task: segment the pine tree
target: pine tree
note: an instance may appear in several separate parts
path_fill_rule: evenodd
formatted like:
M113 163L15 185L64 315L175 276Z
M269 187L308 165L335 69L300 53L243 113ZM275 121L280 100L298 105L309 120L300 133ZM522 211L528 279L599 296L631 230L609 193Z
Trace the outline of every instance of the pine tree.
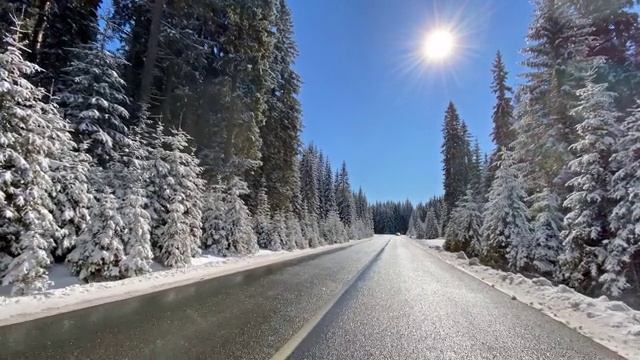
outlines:
M277 211L274 215L271 223L272 235L279 242L282 249L289 251L295 249L295 239L291 239L288 237L288 233L286 225L286 219L283 213Z
M493 63L492 73L493 77L491 89L493 94L497 97L492 116L493 126L491 135L493 141L498 148L507 148L512 144L515 139L516 135L513 128L513 114L514 110L510 94L513 90L507 83L508 74L502 59L502 55L499 50Z
M202 199L204 191L204 182L199 177L201 170L196 159L192 154L183 152L184 149L188 149L188 135L178 130L171 130L171 136L159 137L158 150L163 146L167 146L168 150L159 150L162 167L162 178L153 179L152 195L155 199L155 203L160 205L153 210L157 220L156 227L156 254L163 265L170 267L177 267L189 265L191 261L191 257L199 254L200 239L201 233Z
M6 285L13 284L13 294L20 294L44 288L49 284L46 270L50 263L49 253L54 246L53 238L60 231L51 213L52 203L50 196L55 186L49 174L48 164L50 160L56 160L56 154L71 152L74 145L67 131L70 126L60 117L54 105L41 102L45 92L28 82L26 78L36 73L39 68L23 59L18 41L20 23L16 22L16 29L12 35L7 35L4 40L4 49L0 54L0 116L3 120L0 126L0 166L5 170L0 183L0 205L2 209L0 217L0 248L13 259L2 261L9 264L2 274L2 283Z
M96 195L97 203L91 210L91 221L89 226L80 234L76 248L71 252L67 258L71 268L71 272L76 275L82 280L89 282L109 281L121 279L123 275L121 271L122 262L125 258L124 237L125 237L122 219L118 211L118 200L109 189L104 189ZM96 176L102 178L106 175L99 168L95 168ZM97 182L105 181L101 179Z
M345 227L349 227L353 224L355 217L355 203L349 179L349 177L345 162L343 161L337 177L337 180L335 185L336 203L341 221L344 223Z
M328 245L346 242L347 238L347 235L345 226L340 219L339 215L332 211L329 215L326 220L323 221L322 227L322 231L323 237Z
M88 155L80 153L75 149L71 151L61 151L49 162L49 173L53 186L50 195L52 202L52 213L56 223L60 230L54 237L55 246L53 252L54 258L62 261L75 246L77 237L86 227L90 219L89 215L90 209L95 203L90 187L89 181L90 163L91 159Z
M426 239L435 239L439 237L439 233L437 224L437 220L435 216L435 212L432 207L428 207L424 223L424 233Z
M538 272L547 276L555 276L557 272L557 261L562 252L562 246L561 233L564 229L561 203L559 197L554 193L548 189L544 189L542 192L535 195L530 199L532 205L529 210L529 216L532 221L532 247L533 251L532 256L533 265Z
M526 205L523 203L526 199L522 177L515 164L512 152L501 148L500 161L483 215L482 236L482 250L481 255L484 262L490 265L505 266L515 270L523 268L530 259L530 232Z
M317 181L319 169L317 169L317 151L313 145L310 145L303 150L300 166L301 195L303 201L306 205L308 211L315 216L319 216L319 194L318 183Z
M309 247L309 243L303 236L301 226L299 220L292 214L290 213L286 215L286 227L287 231L286 235L288 239L293 242L296 248L301 249L305 249Z
M301 225L303 236L308 243L309 243L309 247L314 248L321 246L325 244L323 240L320 235L320 231L318 221L316 217L312 214L307 211L306 206L303 205L303 213L305 214L301 220Z
M219 248L219 252L223 254L242 255L255 254L258 250L257 241L251 225L251 220L249 211L243 202L240 196L248 192L247 185L236 177L230 179L226 189L225 204L226 211L224 219L226 233L224 237L226 248Z
M62 86L63 90L58 96L57 102L66 118L70 120L77 135L79 141L87 143L87 150L93 158L103 165L114 156L115 147L125 145L129 142L128 131L124 123L129 119L129 114L125 108L130 103L124 89L126 85L119 75L118 70L124 64L123 60L106 50L104 40L100 43L93 43L72 50L73 60L69 67L64 70L64 76Z
M270 72L273 77L273 85L266 97L266 110L265 123L260 129L260 135L262 139L262 164L261 171L264 176L268 196L270 200L270 205L274 211L291 211L292 179L296 170L294 164L301 143L299 137L301 129L301 106L296 96L300 90L300 78L292 68L297 52L296 44L293 39L293 25L289 8L284 0L279 0L277 6L277 11L275 19L275 37L273 46L270 56Z
M618 134L616 127L616 119L618 115L613 104L613 94L606 91L606 84L595 84L590 82L586 87L578 92L581 100L574 113L584 122L577 126L579 141L570 147L578 157L569 163L569 169L575 176L566 185L573 190L564 202L564 206L570 210L564 220L566 229L563 233L565 251L561 259L564 276L572 286L586 291L596 284L602 272L601 259L606 255L603 240L611 237L607 216L611 202L608 193L611 176L609 164Z
M272 233L270 215L268 200L265 189L261 188L258 193L257 200L257 209L254 218L254 231L256 235L258 244L260 248L275 251L280 251L282 247L279 239L274 239Z
M227 196L224 191L224 187L219 185L210 185L206 191L204 197L204 208L202 220L202 227L203 231L202 238L202 243L204 247L210 249L215 253L220 255L227 256L229 247L228 238L228 230L226 221L227 205L228 201ZM268 229L268 218L265 225Z
M640 272L638 259L640 252L640 232L637 228L640 218L640 179L637 175L640 170L640 103L638 103L631 116L626 119L622 125L622 134L611 158L611 167L614 174L611 179L610 188L610 195L617 203L611 212L609 218L612 233L617 235L613 238L605 240L606 252L603 269L604 273L600 279L604 286L604 290L616 296L632 284L636 288L640 288L640 283L636 280L634 284L631 279L637 279Z
M481 251L481 246L480 242L481 238L482 216L479 205L477 202L477 197L474 192L470 187L465 196L460 202L458 206L452 213L452 222L449 223L449 229L445 243L444 248L448 251L454 252L463 251L469 254L475 255L479 255Z
M443 159L444 187L444 201L450 211L455 208L458 201L464 194L466 187L465 181L468 177L467 170L467 161L468 149L461 126L461 121L457 111L453 103L449 103L445 116L443 128L443 140L442 149ZM449 213L445 213L444 219L448 218Z
M36 27L30 37L30 49L32 58L45 71L37 75L38 82L41 87L48 89L57 87L64 69L72 65L74 49L93 43L99 36L98 12L102 0L42 0L40 5L42 10L40 14L42 27Z
M515 143L518 162L531 164L525 174L527 185L534 193L550 187L563 201L565 194L564 185L570 176L565 165L574 158L568 147L576 142L575 126L580 122L570 111L577 103L576 91L583 87L587 77L587 72L593 67L593 60L588 57L588 50L594 39L589 35L592 29L587 21L573 10L567 2L552 0L535 0L534 18L528 32L527 39L529 45L522 50L526 57L522 64L531 70L524 74L525 84L519 91L518 97L522 98L516 111L518 138Z

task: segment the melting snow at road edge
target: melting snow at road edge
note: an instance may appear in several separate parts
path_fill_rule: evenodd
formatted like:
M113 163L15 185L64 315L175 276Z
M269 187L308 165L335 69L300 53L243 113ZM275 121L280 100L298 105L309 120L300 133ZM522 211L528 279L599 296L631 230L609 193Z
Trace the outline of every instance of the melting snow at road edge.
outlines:
M480 265L473 265L476 259L468 259L457 254L442 251L443 239L415 240L417 244L436 257L458 268L472 276L509 295L514 299L522 302L561 322L588 337L630 359L640 359L640 311L635 311L621 301L611 301L605 296L595 299L581 294L563 285L555 286L548 280L544 278L529 279L519 274L499 271L492 268Z

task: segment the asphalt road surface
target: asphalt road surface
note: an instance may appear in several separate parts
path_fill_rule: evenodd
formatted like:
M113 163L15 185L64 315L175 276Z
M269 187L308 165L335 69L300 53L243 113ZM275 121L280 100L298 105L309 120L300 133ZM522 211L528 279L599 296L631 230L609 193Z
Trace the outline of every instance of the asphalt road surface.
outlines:
M273 358L306 359L578 359L622 359L610 351L562 324L474 279L425 252L405 238L386 235L341 250L294 260L144 296L14 325L0 327L0 359L269 359Z

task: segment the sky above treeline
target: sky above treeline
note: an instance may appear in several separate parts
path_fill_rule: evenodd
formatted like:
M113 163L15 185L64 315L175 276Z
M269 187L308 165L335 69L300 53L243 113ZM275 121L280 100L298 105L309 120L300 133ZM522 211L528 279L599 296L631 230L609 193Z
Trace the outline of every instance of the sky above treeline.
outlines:
M335 168L343 159L347 162L353 187L363 186L370 201L399 200L423 201L442 192L441 157L441 125L448 101L453 101L474 135L478 137L483 151L490 151L491 114L494 100L490 90L491 76L490 69L497 50L501 51L509 71L512 86L521 81L515 76L523 71L519 64L533 8L526 0L322 0L290 1L295 25L295 36L300 52L296 67L304 82L300 98L303 106L304 142L314 142L332 161ZM451 58L435 63L424 60L422 49L428 32L438 28L448 28L457 40Z

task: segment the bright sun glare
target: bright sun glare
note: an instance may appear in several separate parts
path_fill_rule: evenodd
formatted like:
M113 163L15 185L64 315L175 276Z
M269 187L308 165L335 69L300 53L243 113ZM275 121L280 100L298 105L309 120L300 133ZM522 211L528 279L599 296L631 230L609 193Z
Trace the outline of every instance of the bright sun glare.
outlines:
M424 49L425 54L428 59L436 60L440 60L448 57L452 52L454 45L455 41L453 35L449 31L443 30L436 30L429 34L427 37Z

